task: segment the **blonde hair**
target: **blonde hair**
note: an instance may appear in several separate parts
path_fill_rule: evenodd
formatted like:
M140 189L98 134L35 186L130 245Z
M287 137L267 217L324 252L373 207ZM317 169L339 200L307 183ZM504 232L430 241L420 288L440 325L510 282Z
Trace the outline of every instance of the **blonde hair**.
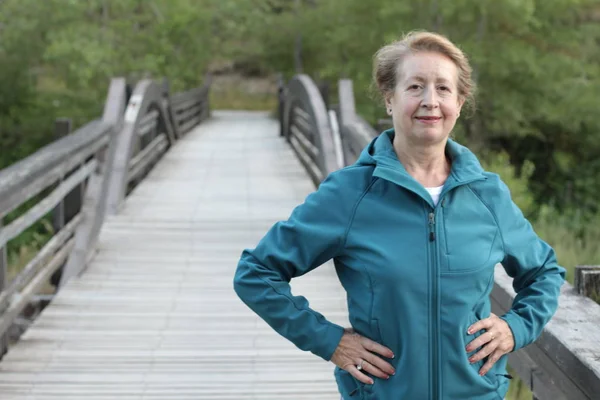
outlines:
M445 36L436 33L421 31L414 31L406 34L403 38L381 48L376 52L373 58L373 82L380 96L384 99L391 95L395 90L399 68L402 62L408 55L420 52L435 52L447 56L458 68L458 93L459 99L464 101L466 106L474 107L475 84L472 78L472 69L465 54Z

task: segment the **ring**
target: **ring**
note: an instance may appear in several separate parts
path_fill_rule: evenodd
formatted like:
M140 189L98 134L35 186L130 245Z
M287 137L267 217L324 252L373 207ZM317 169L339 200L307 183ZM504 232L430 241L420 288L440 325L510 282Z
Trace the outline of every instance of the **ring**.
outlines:
M361 360L360 364L356 366L357 370L361 371L363 368L363 364L364 360Z
M494 340L495 338L494 334L490 332L491 340Z

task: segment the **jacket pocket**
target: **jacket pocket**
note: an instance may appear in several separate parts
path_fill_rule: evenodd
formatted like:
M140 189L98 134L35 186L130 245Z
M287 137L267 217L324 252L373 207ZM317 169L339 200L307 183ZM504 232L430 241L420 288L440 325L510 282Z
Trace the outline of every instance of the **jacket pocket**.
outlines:
M494 218L489 210L477 199L467 198L475 195L469 196L469 191L462 193L442 207L441 219L444 239L441 244L446 248L442 252L442 264L443 272L450 273L460 273L476 271L490 265L489 262L497 240L498 228Z
M468 359L476 354L480 351L482 347L478 347L471 352L467 354L467 362L472 370L479 376L479 371L487 361L487 357L484 358L474 363L470 363ZM482 330L477 331L473 334L469 335L465 328L465 346L482 335L485 332ZM496 379L493 379L494 372L493 368L486 374L480 378L486 380L491 384L495 385ZM477 322L479 319L476 314L471 314L469 318L469 326L470 326Z
M338 386L338 388L344 400L369 400L372 398L374 383L373 385L365 384L355 378L347 371L338 367L336 367L334 372ZM377 378L367 374L375 382Z

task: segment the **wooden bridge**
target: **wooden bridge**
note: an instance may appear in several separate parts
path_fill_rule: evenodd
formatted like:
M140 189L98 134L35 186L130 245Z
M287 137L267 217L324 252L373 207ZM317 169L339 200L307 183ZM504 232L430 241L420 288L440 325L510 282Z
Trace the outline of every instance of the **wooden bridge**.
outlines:
M243 248L253 247L273 222L287 217L328 173L355 161L358 154L377 132L356 113L351 81L339 81L339 104L329 106L312 80L304 74L280 84L278 117L265 112L211 111L209 107L210 78L203 87L171 95L167 84L143 80L128 97L124 79L112 80L102 116L0 173L0 218L19 207L26 207L19 217L0 227L0 248L4 248L4 259L0 258L0 333L8 342L9 332L25 329L18 341L3 345L8 350L0 363L0 398L4 400L43 399L199 399L212 400L339 399L333 376L333 365L301 351L275 333L239 301L233 291L232 276ZM577 294L567 283L557 315L536 343L511 355L510 363L540 399L600 399L600 306ZM305 295L313 307L338 324L348 325L344 293L330 264L292 282L293 292ZM7 281L5 245L51 211L56 231L53 237L17 276ZM507 311L514 296L510 280L499 266L493 296L495 313ZM59 287L54 295L40 295L50 278Z

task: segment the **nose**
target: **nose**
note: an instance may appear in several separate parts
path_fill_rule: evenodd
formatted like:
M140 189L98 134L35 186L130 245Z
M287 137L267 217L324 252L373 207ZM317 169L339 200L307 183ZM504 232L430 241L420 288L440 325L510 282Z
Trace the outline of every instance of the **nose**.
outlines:
M430 110L438 107L438 103L437 94L435 88L432 88L428 86L423 92L423 98L421 102L421 106Z

